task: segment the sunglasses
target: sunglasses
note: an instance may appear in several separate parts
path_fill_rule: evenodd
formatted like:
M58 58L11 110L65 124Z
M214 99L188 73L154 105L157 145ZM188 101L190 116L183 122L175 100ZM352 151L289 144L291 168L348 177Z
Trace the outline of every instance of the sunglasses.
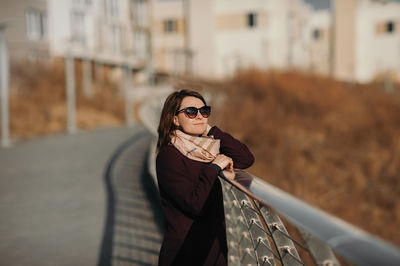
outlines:
M188 107L180 110L176 112L176 115L182 112L184 112L188 118L193 119L197 117L198 112L198 110L203 117L204 118L208 118L211 112L211 107L209 106L204 106L200 108L192 107Z

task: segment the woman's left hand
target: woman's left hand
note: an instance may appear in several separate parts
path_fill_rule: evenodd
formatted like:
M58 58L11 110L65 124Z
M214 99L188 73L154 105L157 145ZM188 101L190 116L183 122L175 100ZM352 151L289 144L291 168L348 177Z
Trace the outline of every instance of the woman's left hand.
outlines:
M228 169L233 169L233 160L229 157L223 154L218 154L212 162L213 163L219 166L221 170Z

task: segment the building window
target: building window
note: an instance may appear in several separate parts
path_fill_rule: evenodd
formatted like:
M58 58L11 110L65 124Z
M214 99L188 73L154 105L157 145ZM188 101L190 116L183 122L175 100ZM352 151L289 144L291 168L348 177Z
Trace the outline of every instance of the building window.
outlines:
M143 0L137 0L135 1L134 10L134 14L135 22L137 25L144 26L145 22L144 24L145 8L145 4Z
M118 0L106 0L106 10L107 14L113 17L118 17L119 13L118 2Z
M71 14L71 25L72 37L75 42L78 42L85 46L86 41L85 26L85 16L84 12L80 11L73 11Z
M168 19L164 21L164 32L168 34L176 33L177 31L177 21L173 19Z
M392 34L396 32L396 23L393 21L385 21L387 22L383 22L376 24L376 33L379 34Z
M146 38L147 40L145 33L141 31L137 31L135 34L135 44L136 56L139 58L143 59L146 55Z
M111 49L112 53L116 54L121 52L121 31L120 27L116 25L112 25L111 28Z
M34 9L29 9L26 13L26 27L27 35L28 39L33 40L39 40L44 39L47 33L47 20L46 15L42 12L38 10Z
M253 13L249 13L248 15L247 13L247 25L249 28L253 28L257 26L257 14Z
M321 37L321 31L318 29L314 29L312 33L312 38L315 40L319 40Z
M395 31L395 24L391 21L390 21L386 23L386 32L389 33L394 33Z
M92 3L92 0L74 0L73 3L76 6L81 6L90 7Z

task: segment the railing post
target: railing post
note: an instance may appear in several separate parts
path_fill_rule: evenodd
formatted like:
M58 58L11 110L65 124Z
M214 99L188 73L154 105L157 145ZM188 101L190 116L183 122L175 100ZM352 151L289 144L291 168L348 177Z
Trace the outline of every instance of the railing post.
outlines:
M125 64L123 67L124 71L124 91L125 105L126 125L129 127L133 125L133 121L132 112L133 114L132 103L130 97L130 91L133 85L132 78L132 69L129 64Z
M83 78L82 81L84 95L87 97L92 97L93 94L92 89L92 63L90 59L91 58L83 58L82 63Z
M95 78L97 86L98 87L102 87L104 82L104 67L102 62L100 61L96 61L95 64Z
M393 82L390 75L390 71L389 74L386 75L384 81L384 87L386 92L388 93L392 93L393 91Z
M6 40L0 27L0 73L1 107L1 120L2 136L1 145L4 147L10 147L9 132L9 107L8 103L9 93L9 59L7 45Z
M71 49L68 49L66 55L65 60L66 82L66 90L67 112L67 129L68 133L72 134L76 132L76 115L75 92L75 82L74 59L71 53Z

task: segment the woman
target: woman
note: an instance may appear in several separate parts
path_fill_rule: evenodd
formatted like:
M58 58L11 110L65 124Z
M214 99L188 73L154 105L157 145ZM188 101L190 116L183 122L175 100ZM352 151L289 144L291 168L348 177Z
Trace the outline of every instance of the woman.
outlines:
M162 111L158 131L159 136L157 146L156 170L163 214L165 218L165 225L164 238L159 257L159 265L227 265L227 247L223 201L221 185L217 177L219 172L224 169L241 168L246 168L253 164L254 158L246 146L228 134L223 132L217 127L212 127L207 123L211 110L202 96L198 92L183 90L173 93L167 98Z

